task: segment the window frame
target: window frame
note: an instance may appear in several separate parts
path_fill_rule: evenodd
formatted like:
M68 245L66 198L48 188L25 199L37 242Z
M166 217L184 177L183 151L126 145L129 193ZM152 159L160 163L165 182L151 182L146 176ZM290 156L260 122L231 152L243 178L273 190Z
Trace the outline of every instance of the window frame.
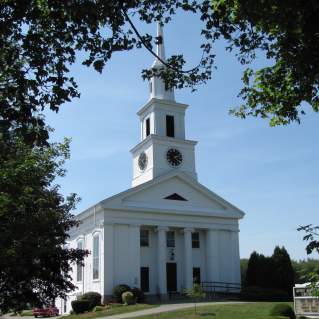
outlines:
M197 249L201 248L200 247L200 233L198 232L192 232L192 248ZM195 236L198 235L198 239L193 237Z
M171 115L167 114L166 117L166 136L169 137L175 138L175 119L174 115Z
M80 263L76 263L76 282L78 282L78 283L83 281L84 266ZM84 241L85 240L81 239L77 241L77 249L84 249ZM80 276L80 280L79 278Z
M92 279L93 281L97 281L100 280L100 235L98 234L94 234L92 240ZM98 245L96 249L95 245L95 242L96 238L98 241ZM95 271L97 265L97 277L95 277Z
M193 267L192 270L193 284L198 283L196 284L201 284L201 268L199 267ZM199 281L196 281L196 277L194 275L195 271L196 272L198 271L199 276L198 277Z
M147 119L146 117L145 124L145 136L148 137L150 135L151 129L150 117L148 117Z
M175 235L175 231L173 230L169 231L167 231L166 234L166 247L169 248L175 248L176 244ZM169 238L169 234L172 234L173 236L173 238Z
M145 293L149 293L150 291L150 268L147 266L144 266L140 267L140 274L141 282L140 289ZM147 271L147 279L146 283L147 289L142 289L145 287L142 287L142 274L143 270L146 271Z
M141 229L140 232L140 247L150 247L150 233L149 229ZM147 236L143 236L143 232L147 234ZM144 242L147 244L143 244L143 240L147 240Z

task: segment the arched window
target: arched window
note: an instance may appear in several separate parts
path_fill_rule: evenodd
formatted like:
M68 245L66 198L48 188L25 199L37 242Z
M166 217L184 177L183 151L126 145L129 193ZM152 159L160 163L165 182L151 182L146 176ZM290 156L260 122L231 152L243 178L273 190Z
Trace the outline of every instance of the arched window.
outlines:
M93 261L93 280L99 279L100 267L100 248L99 250L100 240L98 233L97 235L94 235L93 240L93 255L92 253Z
M77 263L76 268L76 280L79 282L83 280L83 267L81 263ZM77 248L79 249L83 249L83 240L81 240L77 242Z

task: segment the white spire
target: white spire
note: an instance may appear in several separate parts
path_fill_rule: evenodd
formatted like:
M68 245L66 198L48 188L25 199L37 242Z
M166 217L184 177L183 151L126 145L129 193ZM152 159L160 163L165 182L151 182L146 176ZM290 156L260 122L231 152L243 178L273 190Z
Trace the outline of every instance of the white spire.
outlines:
M168 100L175 101L174 93L173 89L169 90L165 90L165 84L161 78L157 77L152 77L150 80L150 99L153 98ZM156 49L156 53L158 57L155 60L152 66L152 68L163 68L167 67L158 59L159 58L163 61L166 62L165 52L164 41L163 29L160 23L158 21L157 28L157 35L158 41Z
M165 54L164 39L163 30L161 25L158 21L157 28L157 37L158 39L157 48L156 52L158 57L165 62L166 62ZM161 63L157 57L154 63L157 63L162 64L162 61Z

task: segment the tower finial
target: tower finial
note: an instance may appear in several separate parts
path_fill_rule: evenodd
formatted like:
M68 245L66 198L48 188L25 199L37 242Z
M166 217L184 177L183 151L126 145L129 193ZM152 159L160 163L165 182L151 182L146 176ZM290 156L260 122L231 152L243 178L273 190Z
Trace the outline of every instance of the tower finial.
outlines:
M160 22L158 22L157 27L157 36L158 40L157 45L157 55L161 60L166 61L165 54L164 39L163 30L161 25Z
M164 81L160 78L160 77L156 76L151 78L150 83L150 98L155 98L169 100L174 101L175 99L174 94L174 90L172 89L166 89ZM164 41L163 29L160 23L161 22L158 22L157 27L157 42L156 53L157 57L154 62L151 68L162 69L167 67L160 61L162 61L166 62L165 52Z

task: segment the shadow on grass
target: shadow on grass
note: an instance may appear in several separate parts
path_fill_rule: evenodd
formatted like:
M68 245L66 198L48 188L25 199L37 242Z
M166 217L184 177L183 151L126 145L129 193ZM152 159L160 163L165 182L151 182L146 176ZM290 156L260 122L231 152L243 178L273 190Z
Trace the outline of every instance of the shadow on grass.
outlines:
M216 314L211 312L205 312L201 313L198 313L198 315L202 317L209 316L216 316Z

